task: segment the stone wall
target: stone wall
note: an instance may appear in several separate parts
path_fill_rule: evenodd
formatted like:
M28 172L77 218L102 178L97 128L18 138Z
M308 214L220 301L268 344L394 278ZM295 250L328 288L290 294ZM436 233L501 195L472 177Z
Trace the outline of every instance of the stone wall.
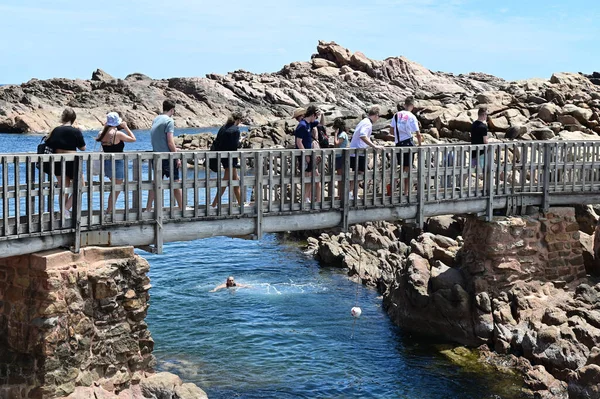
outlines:
M463 232L464 245L462 251L462 268L465 275L472 285L471 289L474 293L485 292L497 294L510 288L517 282L534 280L542 282L564 281L568 283L586 276L586 272L583 259L579 228L573 208L552 208L550 212L517 218L500 218L491 223L474 218L468 219Z
M150 265L142 258L135 255L131 247L117 248L84 248L79 255L60 250L0 259L0 397L13 399L26 398L45 398L65 396L73 392L77 386L98 385L108 392L118 392L140 381L147 371L151 371L155 363L152 353L154 343L144 320L148 306L150 284L147 274Z

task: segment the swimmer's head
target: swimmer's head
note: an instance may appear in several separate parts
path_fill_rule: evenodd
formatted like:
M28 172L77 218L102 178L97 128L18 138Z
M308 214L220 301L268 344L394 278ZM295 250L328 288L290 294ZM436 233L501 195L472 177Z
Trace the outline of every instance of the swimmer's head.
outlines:
M226 286L229 287L234 286L235 282L234 283L234 278L233 276L229 276L226 281Z

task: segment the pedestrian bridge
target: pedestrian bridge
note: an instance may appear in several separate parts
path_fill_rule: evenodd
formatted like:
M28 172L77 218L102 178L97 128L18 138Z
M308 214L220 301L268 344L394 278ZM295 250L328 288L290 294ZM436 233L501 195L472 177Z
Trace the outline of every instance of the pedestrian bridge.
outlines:
M405 148L387 147L380 151L347 149L295 150L280 149L219 152L200 151L171 153L129 152L118 154L91 153L41 155L28 153L0 154L0 258L62 247L78 251L81 247L93 245L115 246L130 245L160 253L165 242L192 240L214 236L252 236L260 238L263 233L341 227L376 220L409 220L421 225L426 217L445 214L475 214L490 219L497 209L510 215L519 213L527 206L543 207L600 203L600 142L548 141L544 142L516 142L481 145L442 145ZM70 187L51 181L45 173L40 173L40 166L47 165L51 173L60 164L64 175L66 162L74 162L75 178ZM238 158L240 180L223 179L221 171L214 173L205 168L214 157L221 169L220 160ZM98 178L105 174L105 161L113 165L118 160L124 160L126 173L122 183ZM240 187L243 204L239 205L227 194L214 210L210 204L218 188ZM168 160L171 171L179 159L183 166L181 182L162 178L162 160ZM354 173L351 167L353 156L367 156L367 167L364 174ZM182 189L183 202L188 205L181 210L171 200L176 189ZM109 194L121 193L112 212L105 214ZM144 210L149 191L155 191L157 207ZM72 213L62 212L66 195L73 195ZM309 161L318 166L319 175L302 173ZM332 167L336 156L341 156L343 167L338 175ZM405 171L399 165L405 155L414 160ZM314 193L310 202L304 201L307 188ZM471 158L480 152L480 163Z

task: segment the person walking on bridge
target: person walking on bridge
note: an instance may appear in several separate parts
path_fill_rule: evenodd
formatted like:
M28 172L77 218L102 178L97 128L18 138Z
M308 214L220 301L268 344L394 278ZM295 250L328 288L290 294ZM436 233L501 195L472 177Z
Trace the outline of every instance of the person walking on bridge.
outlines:
M86 151L86 145L81 130L73 126L77 116L75 112L72 108L65 108L61 116L61 125L53 129L45 139L46 146L50 148L54 154L59 154L74 153L78 150L82 151ZM70 187L72 182L75 177L75 165L74 161L65 161L65 171L62 170L62 163L59 161L54 163L54 174L57 178L58 186L62 187L62 177L64 171L65 183L65 188ZM71 218L71 211L74 196L65 194L64 210L63 207L63 201L58 201L65 218ZM46 174L50 174L50 163L44 163L43 169ZM84 174L80 171L82 183Z
M170 152L175 153L178 151L174 141L174 123L173 116L175 113L175 102L166 99L163 103L163 113L159 115L154 119L150 133L152 144L152 148L154 152L168 153ZM156 178L173 178L173 182L180 182L181 159L175 160L173 170L171 170L169 159L162 159L162 176ZM183 210L182 195L182 189L174 189L173 191L176 202L180 209ZM152 209L155 197L154 191L149 191L146 209L145 211L150 212ZM163 206L163 204L158 204L158 206Z
M313 135L313 131L320 123L324 124L324 118L316 106L312 105L305 110L299 109L294 114L294 118L299 121L294 134L296 149L313 150L313 141L316 140L317 134ZM321 201L321 186L318 181L315 185L315 198L312 197L312 187L311 183L305 183L305 201L309 204L312 200ZM306 167L304 171L310 178L314 172L315 176L319 176L318 166L313 164L311 155L306 155ZM299 166L301 167L303 159L299 158ZM321 115L322 119L318 120Z
M474 145L488 144L488 137L487 116L488 118L487 108L483 107L478 109L478 119L473 122L471 128L471 144ZM478 150L472 150L471 159L471 166L475 168L478 164L483 170L485 159L485 149Z
M214 148L215 151L237 151L240 144L240 131L239 126L245 116L240 112L234 112L229 117L225 125L220 128L215 139ZM222 167L224 168L224 175L222 181L228 182L231 174L233 180L239 180L237 168L239 167L237 157L231 159L231 166L228 157L222 157L221 160ZM222 196L227 189L227 186L218 189L210 207L216 208ZM242 204L240 189L239 185L232 188L238 204Z
M125 122L123 122L117 112L108 112L106 122L102 130L96 139L96 141L101 143L103 152L106 153L123 153L126 142L130 143L136 141L136 137ZM104 175L119 185L123 183L125 172L125 166L123 158L114 160L114 171L112 167L113 162L109 159L104 161ZM110 214L116 201L120 195L120 191L116 190L114 199L111 191L108 200L108 205L105 214Z
M418 145L422 146L422 137L420 133L419 124L416 116L412 113L415 104L413 97L407 97L404 102L403 106L399 103L397 107L399 112L394 115L390 124L387 140L395 142L396 147L414 147L413 135L417 135ZM402 163L403 173L409 173L410 167L414 160L414 153L412 157L408 151L403 154L397 152L397 164ZM403 195L408 195L409 189L409 177L404 178ZM387 194L391 196L391 188Z
M368 110L368 114L356 127L350 143L350 148L361 149L365 149L370 147L376 149L382 149L383 147L372 142L371 138L372 132L373 124L379 120L380 116L380 109L378 106L374 106ZM363 153L359 153L359 155L351 154L352 159L350 165L353 171L359 174L364 174L366 169L366 155ZM358 188L354 187L354 179L352 179L352 189L349 194L351 200L354 196L353 192L355 189L358 197Z

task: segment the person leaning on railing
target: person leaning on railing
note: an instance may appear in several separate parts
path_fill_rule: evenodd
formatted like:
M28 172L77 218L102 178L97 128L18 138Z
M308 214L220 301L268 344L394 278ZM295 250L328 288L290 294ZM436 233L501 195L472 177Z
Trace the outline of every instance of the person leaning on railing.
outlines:
M111 112L107 114L107 119L102 131L97 136L96 141L101 143L103 152L106 153L123 153L125 142L136 142L136 137L127 125L127 123L122 121L117 112ZM112 170L112 161L108 159L104 161L104 172L106 177L120 185L124 182L125 167L123 158L114 160L115 170ZM105 214L111 213L115 203L121 191L116 191L114 200L112 197L113 195L111 191L108 200L108 205Z
M46 146L51 148L53 154L59 154L74 153L78 150L85 151L86 145L81 130L72 126L76 119L76 112L71 108L65 108L61 116L61 125L53 129L51 133L46 137L45 142ZM70 187L74 177L74 161L67 161L65 164L65 187ZM60 201L61 210L67 219L71 217L70 211L72 207L73 196L65 194L65 206L62 210L62 201ZM62 166L60 161L54 163L54 174L57 179L59 187L62 186ZM50 163L44 163L44 172L50 175ZM81 179L83 183L83 175Z
M356 125L350 144L350 148L361 149L365 149L370 147L376 149L383 149L383 147L372 142L371 138L373 125L375 123L380 119L380 107L374 106L369 109L367 116ZM366 167L366 155L359 151L359 155L351 154L351 161L350 166L352 170L361 175L365 173ZM352 180L352 190L349 191L349 198L353 199L355 190L358 197L358 188L354 186L356 181Z
M392 119L389 129L389 133L386 140L395 142L396 147L414 147L413 135L417 135L418 145L422 146L422 137L420 133L419 124L417 118L412 112L414 108L414 99L411 97L407 97L404 102L404 105L398 104L397 107L398 111ZM403 172L408 173L410 169L410 165L414 162L414 153L410 156L409 152L405 152L402 157ZM404 180L403 195L408 195L408 190L409 179L407 176ZM397 163L401 164L401 154L397 153ZM391 187L388 191L388 195L391 195Z

